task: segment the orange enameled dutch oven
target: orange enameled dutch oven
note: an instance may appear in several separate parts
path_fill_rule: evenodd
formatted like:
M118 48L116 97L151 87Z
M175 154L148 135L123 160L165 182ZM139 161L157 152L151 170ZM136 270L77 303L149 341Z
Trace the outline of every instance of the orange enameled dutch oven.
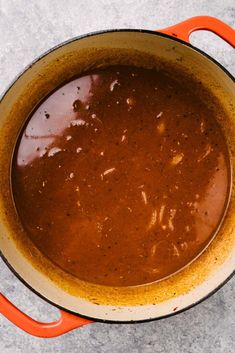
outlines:
M58 321L50 323L40 323L27 316L0 294L0 312L17 326L33 335L43 337L54 337L93 321L118 322L137 322L163 318L183 311L205 299L219 288L232 276L235 266L235 193L232 187L230 203L223 224L215 238L201 256L183 270L160 282L134 287L105 287L83 282L57 268L36 249L24 233L17 216L11 192L11 161L16 141L23 124L34 107L46 96L62 82L85 70L109 63L142 65L141 60L146 57L151 61L157 58L177 65L199 79L219 101L225 112L226 117L221 125L227 140L230 153L232 170L235 164L235 80L219 63L189 43L189 36L193 31L206 30L213 32L235 47L235 31L221 21L211 17L195 17L161 31L135 30L113 30L97 32L75 38L54 48L32 63L11 85L2 97L0 105L0 135L1 139L0 154L0 248L3 259L13 271L29 288L54 305L61 309L61 317ZM129 57L129 50L137 54Z

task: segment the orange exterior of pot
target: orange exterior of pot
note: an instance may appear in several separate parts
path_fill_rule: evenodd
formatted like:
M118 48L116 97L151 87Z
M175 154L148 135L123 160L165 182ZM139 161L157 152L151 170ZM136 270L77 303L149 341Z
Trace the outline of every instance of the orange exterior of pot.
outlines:
M71 330L85 325L91 323L91 321L68 313L64 311L61 311L61 316L59 320L54 322L48 323L41 323L34 320L25 314L17 308L0 293L0 313L6 317L10 321L17 326L26 332L34 336L46 338L56 337L61 335Z
M61 316L59 320L51 323L40 323L25 314L17 308L0 293L0 313L6 317L10 321L17 326L28 333L35 336L47 338L56 337L76 328L92 323L91 321L61 310ZM215 18L207 16L197 16L170 27L156 31L179 39L185 42L189 43L189 38L191 33L198 30L206 30L215 33L235 48L235 30L230 27L221 21Z
M186 20L173 26L161 30L157 30L157 31L171 36L182 40L189 43L189 38L192 33L199 30L203 30L210 31L216 34L227 42L233 47L235 48L235 30L223 22L213 17L207 16L197 16Z

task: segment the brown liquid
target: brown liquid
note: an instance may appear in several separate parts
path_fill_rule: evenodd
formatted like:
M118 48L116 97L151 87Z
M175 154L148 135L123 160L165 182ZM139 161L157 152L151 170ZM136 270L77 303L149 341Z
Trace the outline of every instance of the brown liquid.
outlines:
M227 203L230 178L229 159L225 140L212 112L195 93L194 84L189 80L178 82L162 71L117 66L97 70L68 83L53 93L38 107L29 120L19 140L14 158L12 176L15 203L25 231L39 249L51 260L65 270L86 281L102 284L120 286L137 285L158 280L177 271L197 256L205 247L211 239L219 224Z

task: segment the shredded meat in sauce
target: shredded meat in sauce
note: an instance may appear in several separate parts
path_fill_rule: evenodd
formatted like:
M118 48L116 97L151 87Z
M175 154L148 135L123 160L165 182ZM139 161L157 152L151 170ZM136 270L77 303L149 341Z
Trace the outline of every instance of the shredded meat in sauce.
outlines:
M198 96L190 79L181 83L162 71L124 66L112 66L90 72L62 86L41 103L28 120L19 139L13 162L12 180L14 197L19 216L27 234L42 253L64 270L83 280L99 284L118 286L140 285L158 280L175 272L190 262L205 248L218 227L226 206L230 179L228 149L214 112Z

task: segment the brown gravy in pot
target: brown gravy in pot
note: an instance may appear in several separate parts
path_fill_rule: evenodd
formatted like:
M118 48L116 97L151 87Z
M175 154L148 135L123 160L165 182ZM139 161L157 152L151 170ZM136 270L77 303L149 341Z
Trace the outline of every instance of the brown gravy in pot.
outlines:
M227 204L230 184L230 171L229 156L225 140L214 113L195 92L194 85L190 80L178 81L165 72L125 66L114 66L95 70L68 83L51 94L34 112L28 121L19 139L13 160L12 177L13 194L18 213L26 233L45 256L62 268L80 279L98 284L117 286L139 285L159 280L177 271L197 257L211 240L221 221Z

